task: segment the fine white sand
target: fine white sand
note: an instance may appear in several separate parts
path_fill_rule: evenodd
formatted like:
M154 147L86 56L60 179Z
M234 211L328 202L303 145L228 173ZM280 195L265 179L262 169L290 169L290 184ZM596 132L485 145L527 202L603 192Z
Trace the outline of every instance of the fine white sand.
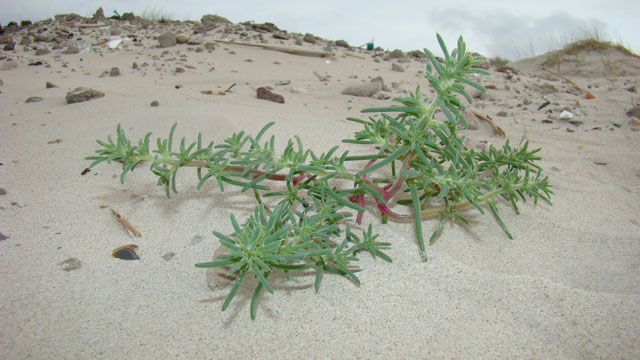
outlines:
M113 136L118 123L135 142L149 131L164 138L177 121L176 137L195 141L198 132L217 143L240 129L255 134L268 122L276 122L268 134L275 134L280 146L296 134L316 153L323 153L360 128L345 117L365 117L358 112L365 107L390 105L393 101L341 95L342 89L382 76L392 98L421 85L428 96L424 62L412 59L402 72L391 71L392 62L373 52L333 47L335 58L299 56L252 47L215 43L221 39L260 43L256 31L236 24L228 27L248 32L246 37L222 32L223 26L196 37L202 44L158 48L154 37L170 30L191 36L191 23L136 25L113 22L111 28L81 28L55 23L45 25L51 30L64 28L76 35L69 42L80 46L108 37L110 29L123 28L122 35L136 34L141 46L126 41L113 50L104 45L80 54L62 55L64 47L36 57L33 44L2 52L2 64L14 61L18 67L0 72L0 185L7 193L0 196L0 232L9 238L0 242L0 358L152 358L312 358L398 358L571 358L640 358L640 150L640 128L625 115L639 96L627 89L640 86L638 58L616 52L605 55L610 60L622 58L632 64L622 77L606 71L570 78L597 97L589 100L572 85L540 70L536 61L513 63L518 73L494 71L479 82L496 87L476 98L471 107L497 121L507 138L496 136L485 121L475 121L478 129L465 131L472 147L484 141L499 146L528 139L532 148L542 147L540 163L554 187L553 207L543 203L522 205L520 216L503 203L500 212L515 238L509 241L492 217L465 211L472 226L448 223L438 241L427 249L428 263L420 261L413 225L402 223L381 224L375 212L366 214L363 224L373 223L382 241L391 242L392 264L361 255L360 287L341 276L325 276L318 294L313 290L313 272L287 280L280 274L269 277L276 294L262 294L255 321L249 318L249 303L256 280L248 279L225 312L219 311L230 288L208 289L206 270L193 267L195 263L210 261L219 241L210 232L232 233L229 213L243 220L254 210L253 197L231 187L221 194L214 182L197 191L195 171L186 170L178 174L179 192L167 199L146 166L139 167L121 186L119 164L101 165L81 177L97 145L94 140ZM106 96L81 103L65 104L65 95L80 85L102 91ZM139 246L140 261L124 261L111 257L112 249L131 242ZM278 41L265 32L263 39L271 45L324 52L326 43L296 45L293 40ZM256 99L256 88L269 85L285 98L285 105ZM108 209L116 209L143 234L132 239ZM602 66L601 53L585 53L580 66ZM565 107L582 123L576 126L558 118ZM63 261L77 257L81 268L65 272ZM217 93L235 83L231 93L223 96L202 94L206 89ZM342 144L341 148L367 154L370 149ZM436 220L422 223L427 237L437 224ZM207 41L215 44L215 50L197 52ZM99 75L118 66L119 77ZM38 103L24 103L32 95L44 98ZM313 72L330 78L321 83ZM13 36L18 43L27 29ZM47 80L59 87L45 89ZM169 261L161 256L176 253Z

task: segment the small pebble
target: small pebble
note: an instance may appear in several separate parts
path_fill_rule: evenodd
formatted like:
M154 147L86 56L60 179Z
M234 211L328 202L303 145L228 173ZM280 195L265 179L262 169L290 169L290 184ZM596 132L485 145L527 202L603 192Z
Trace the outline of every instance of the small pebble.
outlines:
M403 72L406 70L403 67L393 62L391 70L397 72Z
M79 87L69 92L68 92L65 98L67 103L69 104L87 101L93 99L102 97L106 94L100 91L88 88Z
M167 253L163 255L162 254L162 258L166 261L168 261L172 259L176 254L175 252L169 252Z
M156 107L159 106L159 101L155 100L150 103L150 104L152 107Z
M35 97L30 97L26 99L25 103L34 103L39 102L44 100L45 99L41 97L37 97L33 96Z
M196 245L203 241L205 239L200 235L195 235L191 240L191 244L194 245Z
M82 264L82 262L78 259L74 257L71 257L57 264L60 265L67 265L61 269L67 272L70 271L76 270L81 268Z

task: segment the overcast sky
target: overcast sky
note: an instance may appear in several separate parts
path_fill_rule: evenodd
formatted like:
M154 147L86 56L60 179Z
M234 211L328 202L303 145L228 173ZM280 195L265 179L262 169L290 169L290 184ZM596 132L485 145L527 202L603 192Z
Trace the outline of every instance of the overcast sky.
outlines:
M111 15L113 10L141 15L145 12L166 15L176 20L199 20L204 14L216 14L227 18L235 23L251 20L257 22L272 22L281 29L291 32L310 33L331 40L345 39L355 47L374 40L375 45L388 49L414 50L426 47L438 51L434 33L440 32L452 48L459 34L463 35L469 48L488 56L499 56L511 59L538 55L588 35L598 35L601 39L620 43L640 54L640 0L538 0L534 1L500 0L469 1L455 0L370 0L366 1L332 0L315 1L295 0L237 0L227 1L207 0L173 1L169 0L149 1L127 0L23 0L13 1L5 0L0 15L0 24L5 25L8 21L28 19L34 21L45 19L57 14L73 12L88 17L99 7L103 7L106 16Z

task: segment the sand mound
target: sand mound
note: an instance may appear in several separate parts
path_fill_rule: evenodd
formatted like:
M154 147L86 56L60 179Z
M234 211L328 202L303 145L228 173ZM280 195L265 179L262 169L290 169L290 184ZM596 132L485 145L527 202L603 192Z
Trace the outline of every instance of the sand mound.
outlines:
M622 46L593 39L585 39L570 44L562 49L549 52L539 56L520 60L510 63L513 68L525 72L546 77L551 76L541 69L544 67L556 71L567 76L573 76L589 78L603 77L608 78L640 75L640 57Z

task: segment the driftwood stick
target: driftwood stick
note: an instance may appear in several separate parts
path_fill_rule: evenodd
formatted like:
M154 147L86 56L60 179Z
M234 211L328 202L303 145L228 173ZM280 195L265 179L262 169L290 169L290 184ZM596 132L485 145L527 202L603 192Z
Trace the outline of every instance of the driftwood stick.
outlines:
M282 47L267 45L259 44L243 43L231 41L219 40L215 41L222 43L238 45L246 46L259 47L268 50L277 51L295 55L315 57L332 57L336 54L332 52L317 51L302 49L298 49Z
M582 91L584 91L584 89L577 85L575 82L568 78L554 71L544 67L543 66L542 70L546 71L568 82L573 85L577 88Z
M141 233L135 228L121 215L116 211L114 209L110 209L111 211L121 223L124 227L133 233L136 237L140 237Z
M474 115L480 119L489 123L493 129L495 134L501 136L505 137L505 132L489 117L481 113L474 109L470 109L470 110Z
M109 24L79 24L67 23L62 24L66 26L67 26L83 28L94 28L110 26Z
M355 54L350 52L345 52L345 55L353 57L364 60L366 59L365 57L358 55Z
M319 81L323 82L327 82L328 80L327 78L321 75L315 71L312 73L317 77Z

